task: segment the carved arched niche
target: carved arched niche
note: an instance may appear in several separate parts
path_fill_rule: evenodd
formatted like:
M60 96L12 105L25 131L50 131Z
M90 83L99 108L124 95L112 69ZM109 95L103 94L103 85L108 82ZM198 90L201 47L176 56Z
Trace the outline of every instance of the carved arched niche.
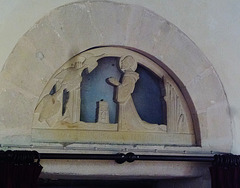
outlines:
M192 118L188 105L182 93L175 82L165 70L160 65L144 55L132 50L120 47L98 47L80 53L73 57L61 66L52 76L46 85L41 94L34 113L32 132L33 141L50 142L89 143L127 144L162 145L198 145L195 132L198 128L198 122ZM148 86L144 88L144 85L136 89L138 82L144 75L144 71L160 80L156 82L159 86L160 94L157 96L152 95L154 86L147 82ZM87 122L82 116L83 113L89 113L82 110L89 106L86 102L84 96L93 96L97 96L89 101L95 105L95 109L91 113L96 119L94 122ZM161 107L151 108L147 111L143 109L143 113L148 113L148 120L139 116L139 108L144 108L153 100L153 96L160 102ZM89 75L93 77L98 73L93 73L98 69L104 80L102 84L98 84L99 78L96 77L93 81L93 85L83 79ZM115 121L110 122L109 118L111 111L116 111L116 116ZM144 95L135 100L133 96L145 89L147 89ZM162 121L150 122L154 115L153 113L158 114ZM105 95L105 90L113 90L110 98ZM91 91L91 87L99 87L101 91ZM113 103L117 104L113 108L109 108L109 103ZM115 58L115 64L108 58ZM101 60L105 58L104 67ZM97 95L99 92L103 93L101 97ZM139 72L137 68L141 68L143 72ZM108 74L103 74L104 71L108 71ZM155 106L153 102L150 106ZM112 70L115 66L115 72ZM90 81L90 78L85 79Z

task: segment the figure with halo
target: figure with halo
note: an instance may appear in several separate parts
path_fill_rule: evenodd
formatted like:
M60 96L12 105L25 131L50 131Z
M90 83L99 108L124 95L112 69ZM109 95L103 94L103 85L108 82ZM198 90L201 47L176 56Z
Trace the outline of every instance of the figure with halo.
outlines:
M139 78L139 73L135 72L137 68L137 63L133 57L129 55L127 56L121 57L119 63L119 67L123 74L121 80L119 81L115 78L111 77L107 79L107 83L108 83L116 88L114 99L118 104L118 119L119 131L142 130L150 130L154 131L158 130L162 131L166 131L166 126L159 125L155 124L151 124L144 121L140 118L136 109L131 95L134 91L135 85Z

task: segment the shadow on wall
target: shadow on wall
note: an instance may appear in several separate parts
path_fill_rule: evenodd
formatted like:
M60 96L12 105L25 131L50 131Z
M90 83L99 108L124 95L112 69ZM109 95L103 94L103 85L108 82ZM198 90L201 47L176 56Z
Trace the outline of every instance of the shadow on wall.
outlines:
M198 188L207 187L211 187L211 183L210 181L206 181L201 177L199 178L195 178L173 179L151 180L52 180L40 179L39 184L39 188L67 188L65 187L72 188L124 188L156 188L172 188L191 187Z
M72 188L118 188L135 188L133 187L142 188L156 188L157 186L157 180L109 180L111 181L105 180L48 180L40 179L39 184L39 188L67 188L65 187Z

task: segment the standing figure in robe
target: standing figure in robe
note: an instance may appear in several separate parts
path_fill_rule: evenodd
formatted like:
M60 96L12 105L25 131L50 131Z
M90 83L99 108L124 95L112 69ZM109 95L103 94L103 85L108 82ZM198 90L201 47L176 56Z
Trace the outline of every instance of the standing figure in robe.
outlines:
M150 124L142 120L139 116L136 109L131 95L134 91L135 85L139 78L139 74L135 71L137 68L137 63L133 57L131 56L126 56L121 58L120 59L119 66L123 74L122 78L120 82L116 79L111 77L107 79L107 82L113 86L117 87L116 88L115 96L115 100L118 104L118 122L119 128L118 126L119 131L139 131L143 130L156 131L166 131L166 126L162 126L155 124Z
M50 83L46 86L47 90L51 89L50 93L44 96L38 104L35 110L35 114L39 116L37 118L39 122L46 122L48 126L52 127L57 125L61 121L71 123L75 123L80 121L80 103L81 99L80 94L80 86L82 79L82 73L86 68L88 72L91 72L98 64L95 58L89 58L87 61L85 57L78 55L68 61L53 77Z

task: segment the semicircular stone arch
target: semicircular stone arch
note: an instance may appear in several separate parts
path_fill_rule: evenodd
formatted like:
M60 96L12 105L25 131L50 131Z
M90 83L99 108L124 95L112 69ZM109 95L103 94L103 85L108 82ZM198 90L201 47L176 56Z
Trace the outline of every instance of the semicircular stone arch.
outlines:
M202 145L196 149L200 151L205 150L221 151L230 152L232 143L231 121L228 109L228 104L223 87L213 67L204 55L194 43L182 32L175 26L163 18L156 14L139 6L100 1L96 2L78 2L59 7L43 18L21 38L8 58L0 75L0 86L5 89L0 96L1 101L10 101L4 102L1 108L1 114L12 113L12 117L7 116L2 122L2 126L7 128L5 136L1 136L2 143L6 142L10 142L6 135L11 135L12 129L16 130L21 138L19 142L27 142L32 143L31 138L31 132L34 110L38 103L42 93L47 83L60 67L71 58L79 53L97 46L126 46L151 55L151 59L160 63L162 67L178 85L178 87L190 101L190 109L196 109L190 114L198 120L199 124L197 129L198 141Z

